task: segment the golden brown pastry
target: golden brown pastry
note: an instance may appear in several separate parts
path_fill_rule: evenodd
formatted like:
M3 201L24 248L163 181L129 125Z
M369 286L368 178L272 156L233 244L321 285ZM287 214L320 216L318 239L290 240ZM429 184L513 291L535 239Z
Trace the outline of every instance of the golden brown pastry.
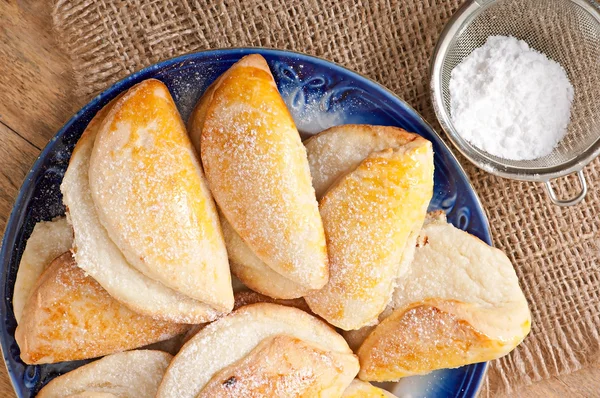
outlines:
M265 60L260 55L250 55L241 59L214 83L196 106L189 123L191 139L198 147L209 185L219 207L231 227L227 248L231 251L230 241L234 232L248 246L249 252L266 264L273 272L306 290L320 289L328 280L327 256L324 236L305 151L294 123L281 97ZM269 275L264 276L261 290L241 269L247 265L238 263L239 257L232 261L232 272L247 285L273 297L292 298L299 295L284 295L269 291ZM255 278L262 277L257 272Z
M328 129L306 141L305 144L314 188L319 199L331 185L343 175L356 168L369 154L389 148L395 148L406 144L420 137L416 135L395 127L363 125L342 125ZM269 296L284 299L290 299L304 296L313 291L279 274L266 265L261 259L257 257L227 221L221 217L223 231L227 245L232 272L240 276L251 289ZM416 237L421 226L418 222L410 232L399 270L403 269L412 257ZM206 102L201 102L198 108L205 109Z
M114 104L123 98L121 96L103 108L90 122L75 148L61 186L63 197L75 233L74 254L77 264L96 280L115 298L137 312L160 319L183 323L202 323L216 319L221 313L208 305L184 295L145 275L129 264L123 254L111 239L99 220L96 207L90 191L88 174L90 159L99 126L110 112Z
M145 275L176 291L207 304L219 311L227 312L233 308L233 295L226 251L215 206L204 179L201 168L181 118L166 86L157 80L149 79L133 87L115 103L99 127L90 159L89 176L90 191L101 223L129 263Z
M349 124L332 127L310 138L305 142L313 184L319 201L332 185L346 174L357 168L362 161L373 152L378 152L390 148L397 148L405 145L415 140L422 140L420 136L397 127L386 126ZM422 223L420 219L412 228L402 253L402 257L398 269L400 275L411 262L417 237L421 229Z
M56 378L49 382L38 394L37 398L62 398L66 397L75 398L110 398L114 397L125 398L154 398L159 384L172 357L171 355L160 351L146 350L136 350L110 355L80 367Z
M396 398L396 396L380 388L374 386L367 382L362 381L356 378L348 387L344 392L341 398Z
M427 373L435 369L455 367L495 359L507 354L519 344L530 330L531 318L526 299L520 289L515 271L505 254L446 222L438 215L427 222L420 235L413 262L398 283L392 302L386 311L380 324L366 333L366 338L361 345L358 336L352 336L361 362L360 378L364 380L381 381L394 381L405 376Z
M355 169L366 158L372 153L381 151L390 148L397 148L417 139L422 139L416 134L410 133L400 128L387 126L349 124L332 127L306 140L304 144L306 148L312 179L313 186L319 201L331 186L344 175Z
M399 274L405 249L413 231L422 225L433 190L433 156L431 143L419 136L404 145L372 153L353 170L339 178L320 200L320 209L327 239L330 269L330 280L324 288L305 297L310 308L330 323L345 330L357 329L377 321L378 316L385 308L391 297L395 279Z
M73 232L65 217L58 217L50 221L37 222L27 242L21 258L15 282L13 297L13 308L16 319L19 323L22 312L28 298L39 277L51 262L60 255L71 249L73 240Z
M189 326L156 320L133 312L115 300L95 281L76 265L70 252L65 254L56 259L40 277L24 308L21 322L16 329L15 337L21 351L21 359L28 364L41 364L92 358L138 347L172 337L186 331Z
M358 370L358 361L342 338L325 323L298 309L274 304L261 303L245 306L206 327L184 345L167 370L159 388L157 398L176 397L180 398L191 397L292 397L305 396L340 397Z

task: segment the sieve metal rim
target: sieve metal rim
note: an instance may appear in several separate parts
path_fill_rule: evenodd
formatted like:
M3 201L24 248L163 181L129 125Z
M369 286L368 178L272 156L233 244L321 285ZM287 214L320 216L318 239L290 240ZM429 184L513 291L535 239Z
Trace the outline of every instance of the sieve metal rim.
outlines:
M452 123L450 115L444 106L444 101L442 95L442 80L441 73L448 50L457 36L475 16L499 0L467 0L455 13L445 26L439 38L433 53L430 66L430 95L436 116L443 130L456 149L471 162L485 171L498 176L510 179L526 181L544 182L550 190L549 181L558 178L580 171L600 154L600 137L590 147L580 153L572 159L555 166L532 168L524 168L507 165L490 158L485 152L478 149L466 142L455 129ZM592 4L586 0L569 0L585 9L600 22L600 13L599 6Z

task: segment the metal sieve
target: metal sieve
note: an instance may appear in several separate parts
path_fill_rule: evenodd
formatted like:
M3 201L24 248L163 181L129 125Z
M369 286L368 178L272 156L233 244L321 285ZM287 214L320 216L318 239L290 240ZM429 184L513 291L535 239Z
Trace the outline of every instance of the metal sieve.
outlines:
M557 205L568 206L579 203L587 194L587 186L582 169L600 153L600 5L592 0L470 0L460 8L445 27L434 52L431 68L431 92L433 105L440 124L459 151L478 167L493 174L512 179L544 182L551 200ZM526 41L529 45L562 65L574 87L574 99L567 134L550 155L533 160L516 161L499 158L475 147L461 137L451 122L449 83L452 70L476 48L482 46L490 35L512 36ZM552 187L551 180L576 172L581 184L581 191L573 198L559 199Z

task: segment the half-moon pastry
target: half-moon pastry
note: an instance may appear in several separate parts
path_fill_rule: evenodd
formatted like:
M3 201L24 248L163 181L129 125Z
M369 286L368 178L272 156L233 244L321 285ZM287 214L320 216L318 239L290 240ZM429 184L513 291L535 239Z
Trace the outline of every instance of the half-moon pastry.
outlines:
M88 125L74 149L61 186L63 201L66 206L70 221L74 230L74 256L78 266L90 275L115 298L137 312L160 319L183 323L202 323L216 319L221 313L208 305L180 293L145 275L129 264L119 249L111 239L99 220L96 207L90 191L88 174L91 155L99 126L112 108L116 100L102 108Z
M91 154L89 170L89 186L99 219L110 237L131 265L147 276L182 294L210 305L217 311L228 312L233 308L233 295L226 251L215 206L206 184L195 152L174 102L166 86L157 80L149 79L138 84L116 101L100 125Z
M171 363L159 388L157 398L216 397L244 396L249 398L270 396L285 397L307 396L340 397L358 370L358 362L342 337L320 320L298 309L274 304L260 303L243 307L207 326L187 342Z
M274 272L307 290L320 289L328 280L326 245L305 151L293 120L279 93L266 61L260 55L249 55L237 62L210 87L198 104L190 119L190 134L199 151L210 188L220 209L231 228L249 248L251 252ZM232 271L248 286L253 287L245 273L238 271L243 265L233 261ZM273 295L263 289L259 292L279 298L293 298L299 295L287 295L283 297L275 291Z

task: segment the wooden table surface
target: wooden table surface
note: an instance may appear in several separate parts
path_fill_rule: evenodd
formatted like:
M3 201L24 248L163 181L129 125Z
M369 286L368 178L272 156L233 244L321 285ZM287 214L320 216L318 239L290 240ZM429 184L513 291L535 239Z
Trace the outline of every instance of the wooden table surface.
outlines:
M0 4L0 232L4 229L19 188L26 174L41 150L55 133L83 103L77 101L73 93L75 83L70 74L69 62L58 48L51 30L50 1L26 1L2 0ZM592 366L569 375L553 378L524 388L511 396L549 398L600 397L600 366ZM4 366L0 366L0 397L15 397Z

